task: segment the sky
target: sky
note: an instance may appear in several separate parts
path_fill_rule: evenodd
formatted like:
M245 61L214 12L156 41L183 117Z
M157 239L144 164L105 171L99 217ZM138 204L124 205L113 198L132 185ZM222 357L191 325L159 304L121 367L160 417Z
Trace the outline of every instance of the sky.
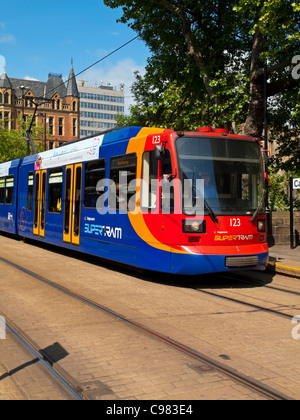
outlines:
M47 81L49 73L61 73L64 79L69 75L72 59L76 75L122 45L138 35L125 24L115 22L122 16L122 9L111 9L103 4L103 0L88 0L84 2L80 0L22 0L6 1L2 0L0 16L0 76L3 72L5 66L8 77L24 79L35 79L41 81ZM77 80L88 80L92 86L109 83L119 89L121 83L125 84L125 107L126 113L133 100L130 87L134 79L134 71L139 71L143 74L150 53L143 41L137 39L108 58L77 77Z

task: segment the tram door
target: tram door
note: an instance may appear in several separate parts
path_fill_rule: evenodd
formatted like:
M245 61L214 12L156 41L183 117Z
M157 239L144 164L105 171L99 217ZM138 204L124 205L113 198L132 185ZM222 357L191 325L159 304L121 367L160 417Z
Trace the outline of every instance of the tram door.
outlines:
M45 237L45 227L46 205L46 200L47 178L47 170L43 170L39 171L36 171L35 176L35 182L34 205L34 215L33 234L41 237Z
M65 180L65 191L64 214L64 227L63 238L64 242L69 243L75 245L80 245L80 229L81 207L82 185L82 164L78 164L74 165L70 165L66 167Z

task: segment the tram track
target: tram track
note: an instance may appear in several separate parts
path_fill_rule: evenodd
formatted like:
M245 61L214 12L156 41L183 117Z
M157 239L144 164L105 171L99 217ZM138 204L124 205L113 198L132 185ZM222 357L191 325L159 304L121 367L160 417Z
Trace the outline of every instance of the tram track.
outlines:
M232 280L239 283L247 284L253 286L259 286L264 287L268 289L285 293L297 296L300 296L300 292L292 290L284 289L285 288L271 286L270 283L259 281L256 279L252 279L254 278L248 279L245 277L241 278L241 276L238 277L232 274L231 276L227 275L225 275L221 276L225 279L228 279L232 281Z
M292 398L276 390L255 379L237 371L237 370L177 341L156 331L123 315L90 299L75 292L36 273L5 259L0 257L0 262L4 263L51 287L56 289L63 293L100 311L122 322L140 332L169 346L199 362L200 362L224 375L226 377L254 391L268 399L277 400L288 400ZM45 359L45 354L38 352L40 358ZM205 292L205 293L220 297L216 294ZM47 360L46 363L51 365L51 361ZM78 386L74 388L81 389Z
M286 313L276 309L270 308L257 304L252 303L239 299L235 297L225 296L219 293L214 292L205 290L200 288L194 288L199 292L205 294L242 305L246 306L258 311L262 311L270 313L290 320L295 316L292 314ZM244 279L238 278L235 276L223 275L219 275L224 279L233 281L243 283L260 286L263 286L271 290L272 290L289 294L296 296L299 296L300 294L299 292L289 290L275 287L269 285L262 282L251 283L251 282Z
M244 300L237 299L232 297L226 296L213 292L205 290L200 289L196 289L197 291L198 292L215 297L242 305L249 307L257 311L262 311L277 315L283 317L283 318L292 319L294 315L288 314L271 308L267 308L263 306L243 301Z
M19 328L10 320L5 315L5 327L21 345L27 349L36 359L37 361L41 362L43 366L50 375L70 394L72 399L77 400L82 400L86 399L82 392L81 388L71 376L65 372L62 368L55 364L52 358L26 335L23 331ZM3 323L3 319L0 317L0 323Z

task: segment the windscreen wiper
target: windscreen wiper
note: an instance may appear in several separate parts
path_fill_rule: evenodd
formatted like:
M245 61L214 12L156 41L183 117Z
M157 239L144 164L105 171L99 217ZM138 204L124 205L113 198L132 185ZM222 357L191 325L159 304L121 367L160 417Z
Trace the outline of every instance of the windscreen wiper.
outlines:
M265 190L264 188L262 195L261 200L258 206L251 219L250 218L250 222L254 222L256 219L261 209L262 211L265 200L267 192L266 188Z
M205 199L203 197L204 203L204 205L209 214L209 215L214 223L218 225L220 224L220 223L216 215Z
M197 194L199 194L201 198L202 198L204 203L204 207L207 211L212 220L215 224L219 225L220 223L216 215L206 200L202 195L196 188L195 169L194 167L193 176L193 182L192 186L193 198L193 207L195 207Z

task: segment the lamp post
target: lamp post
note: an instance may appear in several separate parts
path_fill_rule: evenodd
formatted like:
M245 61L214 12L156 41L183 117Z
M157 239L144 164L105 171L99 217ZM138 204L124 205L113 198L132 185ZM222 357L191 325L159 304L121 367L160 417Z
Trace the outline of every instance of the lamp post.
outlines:
M30 89L29 88L29 87L22 85L18 87L18 88L22 90L22 97L21 95L22 103L22 117L23 121L22 128L25 129L25 117L24 113L25 109L25 101L24 92ZM28 157L30 153L30 149L29 140L27 136L27 155Z
M49 100L47 100L44 98L35 97L37 98L30 98L29 96L29 99L31 103L35 107L32 119L30 125L27 129L27 133L28 151L28 157L30 153L29 142L31 142L32 148L34 153L36 153L36 152L33 140L31 133L32 126L35 120L36 115L38 107L44 105L45 103L49 103Z

